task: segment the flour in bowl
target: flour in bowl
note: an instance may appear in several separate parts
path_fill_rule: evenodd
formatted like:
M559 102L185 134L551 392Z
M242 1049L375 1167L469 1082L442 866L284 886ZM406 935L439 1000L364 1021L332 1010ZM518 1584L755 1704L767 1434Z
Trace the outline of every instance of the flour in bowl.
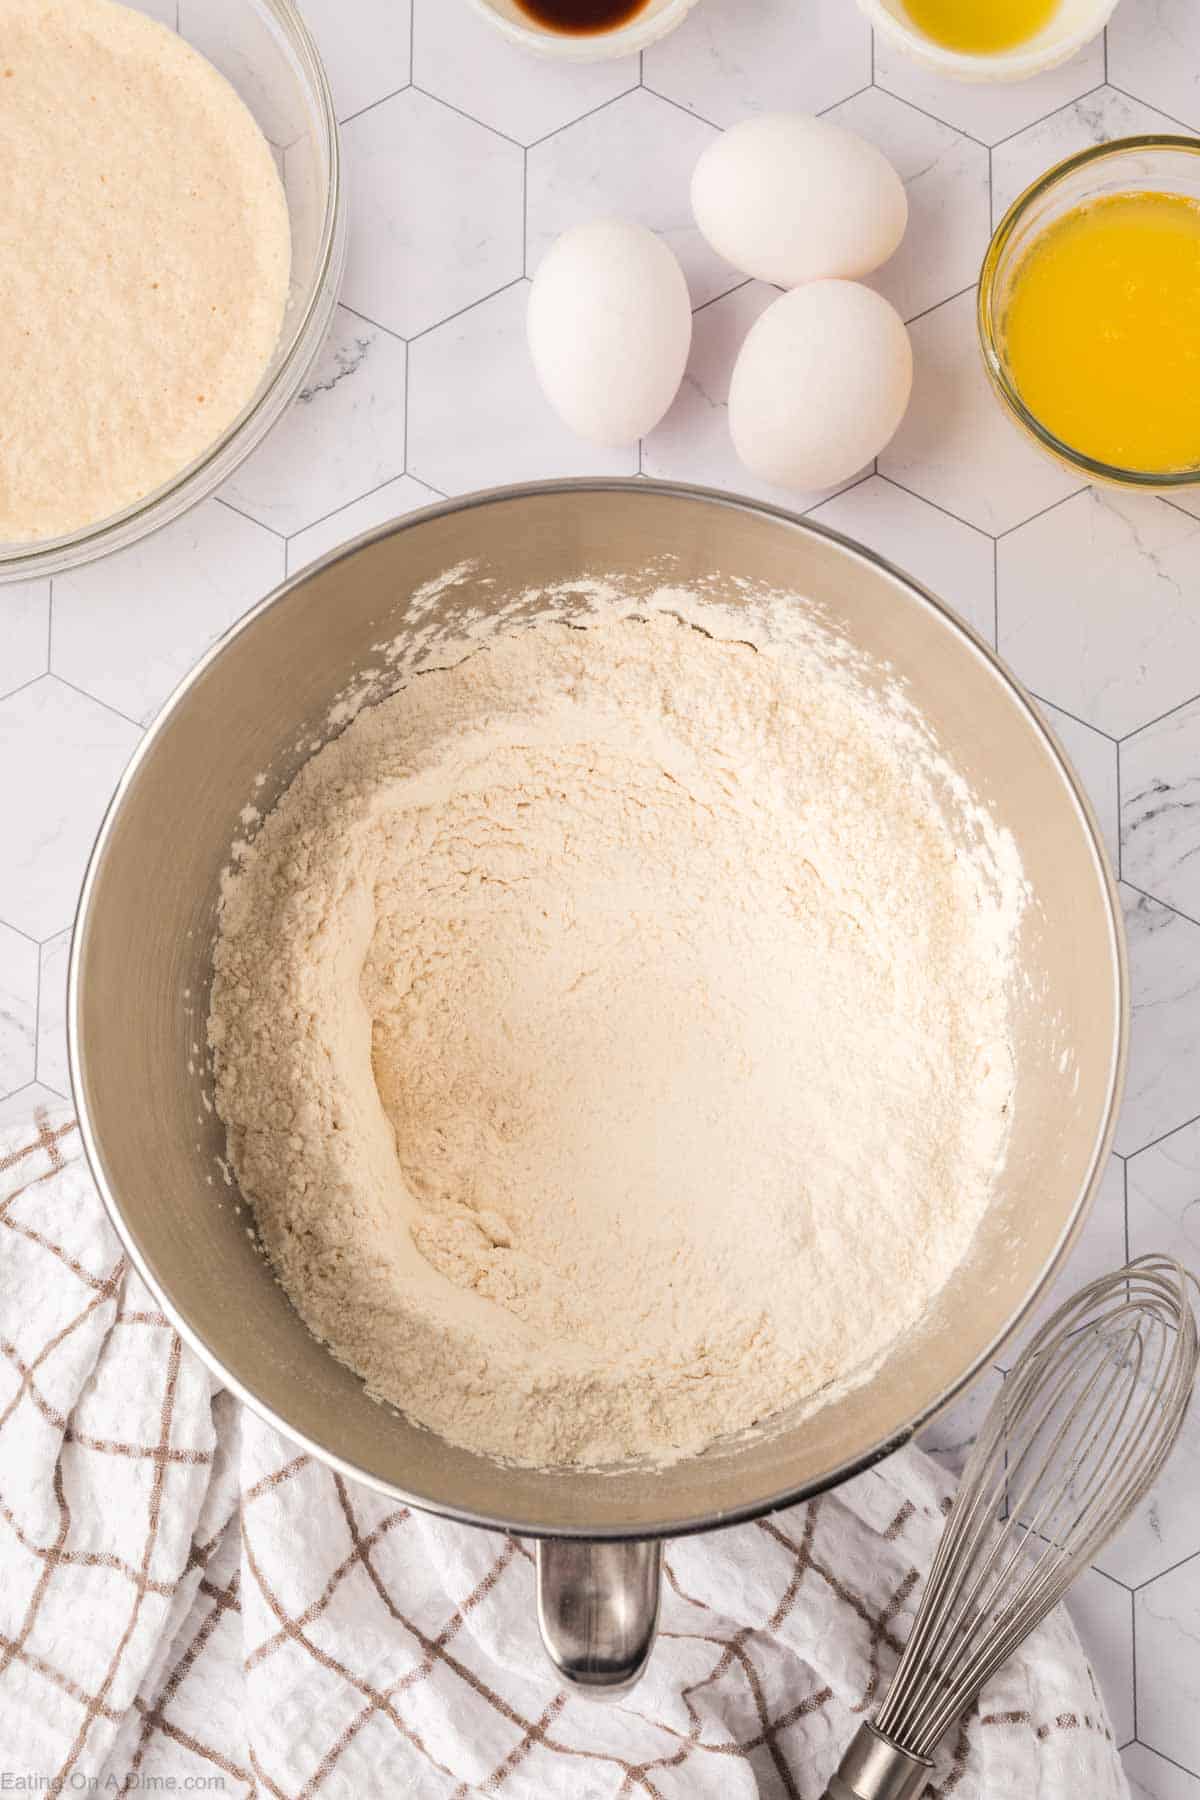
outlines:
M814 627L799 648L751 647L648 607L641 617L599 616L584 629L547 621L505 635L367 709L302 768L225 885L208 1030L232 1163L281 1280L310 1327L382 1397L460 1445L537 1466L677 1458L863 1378L924 1314L969 1247L1003 1159L1013 1078L1008 1001L1024 889L1014 847L958 785L913 710Z
M130 505L178 474L226 430L254 394L279 337L288 292L290 240L287 206L269 146L248 109L218 71L172 31L115 0L0 0L0 539L33 540L73 532Z

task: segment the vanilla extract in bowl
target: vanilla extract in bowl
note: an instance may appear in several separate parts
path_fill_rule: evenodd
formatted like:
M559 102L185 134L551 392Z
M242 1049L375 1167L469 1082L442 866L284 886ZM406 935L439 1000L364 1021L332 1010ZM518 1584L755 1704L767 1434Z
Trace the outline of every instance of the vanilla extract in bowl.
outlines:
M518 11L541 26L566 34L582 35L603 33L628 24L647 9L648 0L517 0Z

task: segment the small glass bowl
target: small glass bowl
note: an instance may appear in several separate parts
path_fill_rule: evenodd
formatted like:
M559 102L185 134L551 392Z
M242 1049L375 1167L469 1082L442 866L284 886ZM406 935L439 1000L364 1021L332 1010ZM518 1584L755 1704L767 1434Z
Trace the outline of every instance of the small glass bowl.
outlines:
M1164 472L1129 469L1103 463L1064 443L1028 410L1006 368L1003 350L1003 323L1012 277L1027 249L1048 225L1079 205L1102 196L1150 191L1182 194L1200 200L1200 138L1146 134L1092 146L1051 168L1013 202L995 231L983 262L978 293L978 328L984 363L993 385L1010 414L1037 443L1072 470L1095 482L1153 492L1200 485L1200 466Z
M279 342L256 391L240 414L200 456L161 486L115 514L61 537L0 542L0 583L52 575L131 545L187 510L223 483L261 441L302 388L331 322L345 258L345 220L335 108L319 53L292 0L179 0L180 34L227 78L249 108L274 151L286 194L292 242L292 265L288 303ZM177 11L158 0L125 0L159 21Z
M1010 82L1029 79L1070 59L1103 31L1118 0L1060 0L1053 17L1031 38L1006 50L983 53L965 53L947 48L926 35L911 21L903 0L858 0L859 7L885 42L890 42L932 74L966 82Z

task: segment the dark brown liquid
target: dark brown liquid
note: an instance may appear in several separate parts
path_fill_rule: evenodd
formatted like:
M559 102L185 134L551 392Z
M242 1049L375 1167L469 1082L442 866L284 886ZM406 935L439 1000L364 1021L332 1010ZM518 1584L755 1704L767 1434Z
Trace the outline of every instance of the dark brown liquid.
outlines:
M518 8L539 23L553 30L571 34L590 34L614 29L627 23L646 8L649 0L517 0Z

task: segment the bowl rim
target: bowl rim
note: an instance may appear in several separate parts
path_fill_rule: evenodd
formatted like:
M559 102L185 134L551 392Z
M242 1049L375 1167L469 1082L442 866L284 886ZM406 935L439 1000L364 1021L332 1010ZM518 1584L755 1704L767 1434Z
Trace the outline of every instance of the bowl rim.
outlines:
M1118 0L1093 0L1092 17L1058 39L1034 48L1019 44L1007 50L988 53L956 51L938 43L895 12L881 0L858 0L859 7L880 35L928 70L965 82L1009 82L1027 79L1056 67L1069 60L1101 33L1114 13Z
M345 260L346 210L339 128L331 87L316 41L293 0L250 0L255 7L273 16L299 59L319 114L328 168L324 209L310 283L293 322L286 314L279 345L286 344L274 373L257 387L235 418L198 456L163 483L119 511L71 532L51 538L0 541L0 585L52 576L95 561L138 542L206 498L238 468L263 439L296 395L320 348L333 315Z
M977 326L981 355L991 384L1011 417L1041 448L1084 478L1112 487L1151 493L1200 486L1200 463L1188 469L1160 471L1136 470L1105 462L1067 444L1046 427L1025 404L1008 373L1000 347L998 278L1003 257L1018 227L1032 206L1080 169L1147 150L1163 150L1200 158L1200 135L1144 133L1090 145L1049 167L1011 202L992 235L981 268L977 294Z
M1119 895L1096 815L1059 741L1001 657L936 595L890 561L834 529L771 503L702 486L635 477L567 478L494 487L421 508L356 536L287 578L217 639L171 692L141 738L108 803L89 857L71 936L67 991L68 1066L79 1130L89 1168L107 1215L135 1269L181 1337L228 1390L257 1416L324 1465L382 1495L458 1523L530 1537L604 1541L645 1540L688 1535L758 1519L834 1488L900 1449L976 1381L1044 1295L1083 1226L1111 1150L1125 1078L1130 1028L1130 983ZM226 1369L218 1352L184 1318L144 1255L106 1177L101 1146L88 1111L79 1033L86 923L93 890L125 797L180 702L229 648L267 612L284 605L297 588L376 541L411 530L432 519L530 497L590 493L669 496L755 514L827 541L906 587L979 657L1007 691L1049 753L1085 832L1105 900L1117 1028L1110 1051L1105 1104L1085 1173L1068 1219L1037 1283L1007 1323L967 1369L923 1411L826 1475L725 1510L636 1526L550 1527L536 1519L503 1517L447 1503L404 1489L330 1450L289 1423Z

